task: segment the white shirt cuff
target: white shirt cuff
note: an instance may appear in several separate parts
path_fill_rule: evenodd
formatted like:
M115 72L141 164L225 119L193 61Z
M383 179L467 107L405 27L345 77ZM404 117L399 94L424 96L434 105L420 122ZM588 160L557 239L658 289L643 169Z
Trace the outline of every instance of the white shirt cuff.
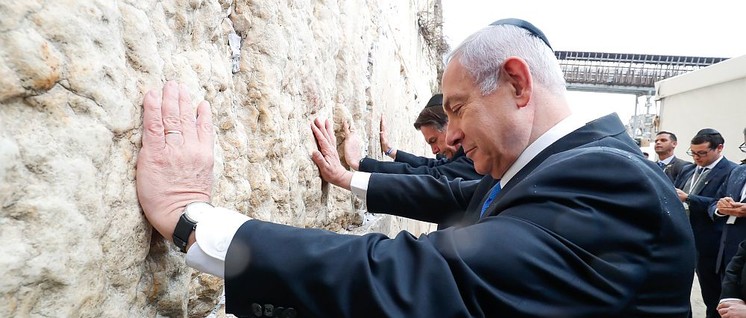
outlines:
M719 214L719 210L717 208L714 212L714 215L718 217L723 217L728 216L720 213Z
M209 214L207 219L202 220L198 223L195 231L196 243L191 246L187 252L186 261L187 265L200 271L220 277L224 277L224 264L227 251L234 236L241 225L251 218L232 210L217 207Z
M361 172L357 171L354 172L352 177L350 187L351 185L351 192L357 197L362 200L366 200L367 192L369 181L371 174L366 172Z

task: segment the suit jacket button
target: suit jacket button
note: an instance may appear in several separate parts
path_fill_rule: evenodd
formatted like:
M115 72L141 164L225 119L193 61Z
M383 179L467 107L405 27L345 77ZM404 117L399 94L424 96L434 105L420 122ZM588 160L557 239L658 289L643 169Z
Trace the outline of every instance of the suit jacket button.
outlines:
M257 317L262 317L263 315L263 309L261 305L257 303L254 303L250 306L252 306L252 313Z
M271 304L265 304L264 307L264 316L267 317L273 317L274 311L274 306Z
M283 311L281 316L279 317L282 318L296 318L297 316L297 312L294 308L290 307Z

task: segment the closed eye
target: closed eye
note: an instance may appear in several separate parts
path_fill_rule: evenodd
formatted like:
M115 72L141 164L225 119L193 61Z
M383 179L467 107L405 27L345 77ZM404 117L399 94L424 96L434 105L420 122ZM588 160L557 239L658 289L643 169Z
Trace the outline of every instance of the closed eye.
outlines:
M458 105L454 105L451 109L453 114L457 116L460 116L461 112L463 108L463 104L456 104Z

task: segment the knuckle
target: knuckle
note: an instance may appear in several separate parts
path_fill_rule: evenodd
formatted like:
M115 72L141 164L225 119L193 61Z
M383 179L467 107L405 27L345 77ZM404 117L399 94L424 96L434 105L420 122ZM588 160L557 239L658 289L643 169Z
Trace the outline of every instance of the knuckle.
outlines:
M198 129L199 129L204 132L211 132L213 131L213 127L212 123L208 122L205 122L198 125Z
M181 122L188 123L194 123L196 120L196 118L190 114L183 114L179 117L181 117Z
M180 119L176 116L170 116L170 115L163 118L163 123L167 126L178 126L180 123Z
M164 128L163 123L159 120L150 120L152 121L145 126L146 133L153 135L159 135L163 134Z

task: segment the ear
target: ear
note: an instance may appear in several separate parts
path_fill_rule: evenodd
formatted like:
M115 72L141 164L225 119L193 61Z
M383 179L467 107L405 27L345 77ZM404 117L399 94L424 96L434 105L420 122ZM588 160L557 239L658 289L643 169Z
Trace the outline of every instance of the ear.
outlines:
M513 96L518 106L523 107L527 105L531 97L533 86L532 76L530 72L529 67L523 59L516 57L509 57L504 61L501 69L503 73L502 76L512 89Z

